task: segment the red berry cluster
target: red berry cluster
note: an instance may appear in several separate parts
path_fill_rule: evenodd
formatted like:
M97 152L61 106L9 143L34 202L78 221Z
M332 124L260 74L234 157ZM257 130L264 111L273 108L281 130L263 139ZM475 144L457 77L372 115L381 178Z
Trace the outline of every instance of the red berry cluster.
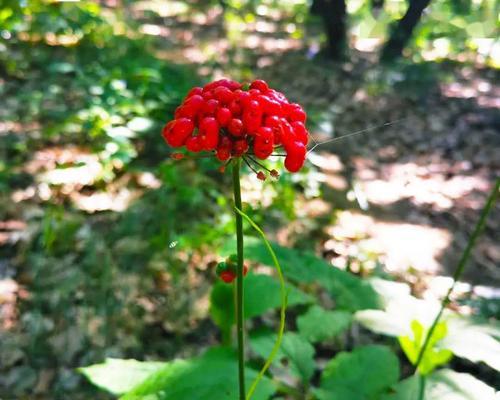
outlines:
M264 80L255 80L246 88L239 83L225 78L208 84L203 87L195 87L188 94L181 105L175 110L175 119L166 124L161 134L170 146L177 148L184 146L190 152L213 151L220 161L227 161L234 157L246 157L261 166L252 156L263 161L272 155L275 148L282 147L285 152L285 168L291 172L297 172L304 164L308 139L308 132L305 126L306 114L299 104L289 102L283 94L270 88ZM277 172L273 170L270 175L277 176ZM258 179L266 178L263 172Z

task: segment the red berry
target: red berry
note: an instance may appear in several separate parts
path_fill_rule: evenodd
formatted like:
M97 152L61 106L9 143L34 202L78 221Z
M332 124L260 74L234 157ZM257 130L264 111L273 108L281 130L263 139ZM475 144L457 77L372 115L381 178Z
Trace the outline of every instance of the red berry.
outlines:
M266 92L270 89L269 88L267 84L264 80L256 80L252 82L250 86L251 89L256 89L262 92Z
M193 87L188 93L185 98L184 101L193 96L194 95L201 95L203 91L203 88L199 87Z
M255 98L261 94L261 91L256 89L251 89L247 92L250 94L250 97L255 99Z
M235 95L240 105L244 107L247 105L251 98L250 93L245 91L240 90L236 90L238 91L235 91Z
M220 278L226 283L232 283L236 278L236 274L235 274L231 271L224 271L220 274Z
M224 107L217 109L216 117L218 122L221 127L226 127L229 123L232 117L232 113L231 112L228 108Z
M207 91L204 90L202 94L203 99L206 101L207 101L214 98L213 91L209 90Z
M194 125L191 119L186 118L182 118L175 120L166 125L163 131L163 135L168 144L173 147L180 147L185 144L186 139L190 136L194 129Z
M226 87L222 86L218 87L214 90L214 98L216 99L223 104L227 104L231 102L234 98L234 94L231 90Z
M270 171L270 175L274 178L279 178L279 174L277 170L273 169Z
M279 126L280 124L280 119L278 116L274 115L270 115L265 118L264 124L265 126L273 128Z
M246 106L247 110L253 113L262 112L261 104L256 100L250 100Z
M200 122L199 129L199 134L198 136L203 150L208 150L206 151L214 150L217 146L218 141L219 137L219 126L215 118L211 117L206 117Z
M240 156L247 152L249 147L248 142L244 139L240 139L233 142L233 146L232 151L234 156Z
M216 156L220 161L224 161L228 160L231 156L231 149L225 148L217 148L216 155Z
M284 164L286 169L290 172L294 173L299 171L302 167L304 163L304 160L296 159L291 157L287 155L285 158L285 162Z
M191 137L187 139L185 144L188 151L193 152L200 152L202 149L201 143L198 136L194 137Z
M183 104L182 107L182 112L183 116L191 118L195 118L194 117L205 103L204 99L202 96L195 94L187 99Z
M217 110L219 105L219 101L215 99L210 99L204 103L203 108L202 106L202 111L205 116L214 116Z
M304 123L305 123L306 119L306 115L304 111L301 106L295 103L286 106L286 112L288 116L288 117L292 122L297 121Z
M273 146L272 144L268 145L264 144L260 141L256 139L253 146L255 156L260 159L266 159L272 154L273 150Z
M260 140L263 144L273 144L273 132L272 128L268 127L260 127L257 132L256 135L256 140Z
M238 116L240 115L242 111L242 107L239 100L233 100L229 105L229 109L232 115L234 116Z
M185 156L184 154L180 153L172 153L171 156L172 159L177 160L182 160Z
M267 177L266 176L262 171L259 171L257 174L257 178L262 181L265 181Z
M174 118L176 119L180 118L184 116L183 114L183 110L184 111L182 106L178 106L175 110L174 114Z
M227 88L231 90L236 90L240 88L241 84L235 81L227 79L222 79L209 83L204 86L204 90L212 90L218 87L222 86Z
M281 125L281 121L279 117L277 116L267 116L265 120L265 126L270 127L272 128L274 139L274 145L278 145L282 143L282 139L281 138L283 133L283 129Z
M230 139L226 136L225 136L220 139L217 149L216 153L216 157L221 161L225 161L231 157L231 153L232 143Z
M255 100L250 100L243 114L243 124L247 132L254 133L258 130L261 125L262 121L262 109L260 104Z
M304 144L300 142L291 142L286 149L287 155L285 158L285 166L288 171L293 172L297 172L303 165L305 161L306 153L306 148Z
M243 123L240 119L234 118L232 119L231 119L228 125L228 131L234 136L241 136L243 133Z
M162 130L162 135L167 144L173 147L179 147L180 145L174 146L176 145L171 144L172 140L172 129L173 125L175 122L175 120L173 120L166 124Z
M268 115L273 115L280 116L283 114L281 106L279 102L267 96L263 95L262 95L257 98L259 102L262 107L264 113Z
M265 94L272 98L276 100L281 104L283 105L288 104L288 101L284 94L275 90L271 89Z
M181 118L176 120L172 128L172 132L174 135L182 137L184 139L191 135L194 129L194 125L192 120L187 118Z
M308 142L308 133L303 123L298 121L296 121L291 123L292 128L293 128L295 139L305 144L305 146Z
M282 118L281 121L281 138L280 136L281 142L285 148L287 151L287 147L293 143L295 138L295 134L292 127L285 118Z

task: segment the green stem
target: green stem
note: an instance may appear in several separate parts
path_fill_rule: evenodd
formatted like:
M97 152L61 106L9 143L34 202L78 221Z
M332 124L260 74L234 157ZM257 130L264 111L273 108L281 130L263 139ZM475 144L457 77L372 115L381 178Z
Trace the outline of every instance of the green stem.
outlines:
M280 319L280 324L277 339L270 354L261 370L253 382L247 395L246 400L250 400L252 395L263 376L271 364L278 352L280 347L284 332L287 302L287 293L283 273L276 255L270 243L265 234L255 222L246 214L238 208L236 208L236 212L243 216L247 221L261 236L277 270L280 283L281 302Z
M239 400L245 400L245 382L244 359L244 326L243 303L243 264L244 260L243 247L243 223L241 214L235 211L237 242L237 269L236 292L237 335L238 353ZM236 158L233 162L233 182L234 200L236 209L242 209L240 181L240 174L239 176L241 162L240 158Z
M426 377L424 375L420 375L419 394L418 400L424 400L425 396Z
M453 275L453 282L442 301L440 309L429 330L426 336L422 347L419 352L415 366L415 372L417 372L426 350L426 349L446 306L450 300L450 296L454 288L456 283L462 275L465 266L470 256L472 250L479 236L483 229L486 222L486 219L493 206L498 195L500 184L500 178L497 178L494 186L481 213L480 217L469 240L456 269Z

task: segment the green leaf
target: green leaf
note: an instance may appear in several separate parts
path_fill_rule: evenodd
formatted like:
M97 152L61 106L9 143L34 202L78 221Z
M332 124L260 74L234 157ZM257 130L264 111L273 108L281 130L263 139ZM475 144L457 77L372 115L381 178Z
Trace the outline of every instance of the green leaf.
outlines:
M447 336L447 326L445 321L438 323L428 343L424 354L418 368L419 372L423 375L427 375L440 365L447 363L451 358L453 354L449 349L437 349L436 347L437 343ZM398 338L401 346L404 352L412 364L415 365L418 359L419 354L423 345L428 332L420 322L414 319L411 324L413 336L401 336Z
M167 367L167 364L163 362L143 362L135 360L125 360L108 358L104 363L92 365L78 370L93 384L113 394L118 395L125 393L143 381L149 376L160 369Z
M313 343L331 339L343 332L348 328L352 320L352 315L346 311L328 311L319 306L315 305L310 308L305 314L298 317L297 320L298 329L301 335Z
M304 338L294 332L286 332L283 337L281 346L275 359L273 365L282 369L286 365L290 365L290 371L294 376L298 377L304 382L308 382L314 372L315 368L314 355L315 351L313 346ZM250 334L250 345L253 351L263 358L267 358L276 340L276 333L265 329L254 332Z
M273 277L268 275L256 274L248 274L244 281L245 288L244 293L244 310L245 318L247 319L259 316L272 309L281 307L280 288L280 283ZM231 326L234 322L234 302L233 285L229 285L222 282L217 282L212 289L210 311L215 323L223 329ZM300 304L305 304L314 302L314 298L309 295L290 285L287 285L288 299L288 306Z
M495 390L470 374L464 373L460 373L447 369L443 369L433 373L427 377L425 387L425 400L495 400ZM418 377L415 375L400 382L393 387L392 393L381 396L380 400L418 400L420 384Z
M154 373L124 396L122 400L154 399L161 400L218 400L222 399L233 400L238 397L237 357L233 349L223 348L212 348L200 357L188 360L180 360L169 363L165 368ZM275 391L274 385L269 379L264 377L260 382L252 398L254 400L268 400ZM258 373L246 367L246 373L245 383L249 386Z
M273 248L279 260L286 278L297 283L317 283L327 289L336 301L339 308L351 310L372 309L379 308L379 301L376 293L369 283L347 272L337 269L313 254L292 249L273 244ZM245 237L245 250L246 258L267 265L273 265L272 260L264 245L257 238ZM223 248L223 254L228 255L234 251L235 245L234 240L229 240Z
M322 375L320 389L316 391L317 397L321 400L343 399L356 400L371 400L386 389L397 382L399 375L399 361L395 354L391 352L388 347L376 345L372 345L358 348L352 352L341 352L333 359L328 363Z

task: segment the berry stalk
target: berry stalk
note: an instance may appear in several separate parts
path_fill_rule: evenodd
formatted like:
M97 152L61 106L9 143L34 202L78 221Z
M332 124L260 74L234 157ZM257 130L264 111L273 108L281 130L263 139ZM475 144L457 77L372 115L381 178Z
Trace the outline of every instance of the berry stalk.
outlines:
M244 326L243 303L243 280L244 276L243 263L244 258L243 251L243 223L241 214L235 211L237 242L237 268L236 291L236 305L237 327L238 361L239 395L239 400L245 400L245 385L244 362ZM241 161L240 157L236 157L233 162L233 186L235 207L237 211L242 209L240 181L240 167Z

